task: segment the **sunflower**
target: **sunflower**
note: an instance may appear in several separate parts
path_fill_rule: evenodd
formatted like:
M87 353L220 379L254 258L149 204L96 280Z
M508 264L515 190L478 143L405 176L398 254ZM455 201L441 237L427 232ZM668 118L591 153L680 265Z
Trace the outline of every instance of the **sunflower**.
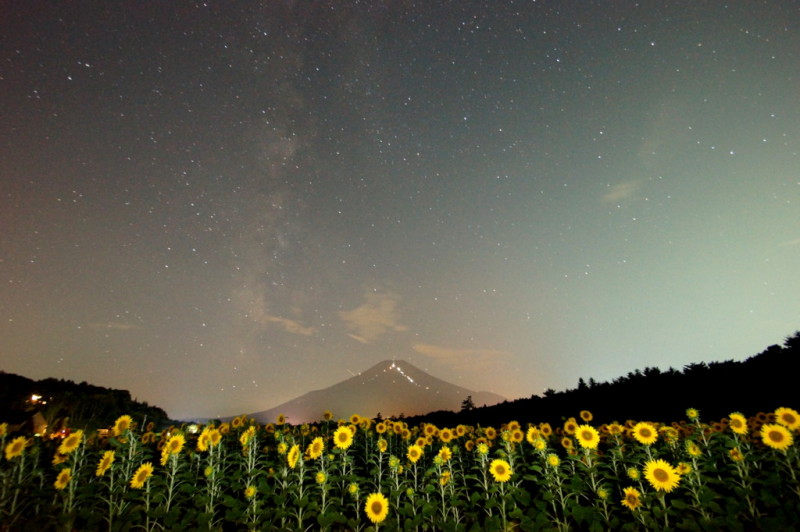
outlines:
M235 416L231 422L231 426L235 429L241 428L242 427L244 422L243 417L245 416Z
M284 442L280 442L277 446L277 451L279 455L285 455L288 451L288 444Z
M688 408L686 411L686 415L689 420L693 421L697 421L699 418L700 414L698 410L694 408Z
M478 443L476 449L479 454L483 455L487 455L489 451L489 447L487 443L483 442L479 442L481 443Z
M348 486L348 493L352 496L357 497L359 489L357 483L353 482L351 482Z
M58 465L59 465L66 462L69 456L58 453L55 453L53 458L51 462L53 466Z
M447 428L443 428L439 433L439 436L440 440L444 443L449 443L453 438L453 433L451 429Z
M240 443L243 447L247 447L249 443L256 433L256 428L254 425L250 425L246 430L241 433L240 438Z
M280 426L286 423L286 418L284 414L279 414L276 420L276 425Z
M388 514L388 506L389 504L387 498L381 493L372 493L367 497L364 509L366 514L370 521L376 524L383 522L386 518Z
M76 431L67 436L61 443L58 449L58 453L66 455L71 453L77 449L83 440L83 430L76 430Z
M540 437L540 433L539 429L535 426L531 426L527 429L526 436L526 440L533 446L535 440Z
M72 478L71 472L71 468L65 468L60 471L54 484L55 489L62 490L66 488Z
M321 456L324 451L324 442L322 437L315 437L309 445L307 451L309 458L313 460L317 459Z
M677 473L682 476L692 472L692 466L689 464L685 462L679 462L676 468Z
M659 432L663 437L666 442L672 445L678 442L679 436L678 430L671 426L666 427L662 427Z
M644 476L655 489L667 492L672 491L680 483L680 476L675 468L665 461L661 459L649 460L645 465L645 469Z
M784 425L778 424L764 424L761 429L760 433L763 443L770 447L782 451L786 451L793 443L793 438L791 433Z
M630 487L626 487L623 491L624 497L622 500L622 505L632 510L636 510L642 505L641 498L641 494L636 488Z
M525 436L525 434L520 429L517 429L510 431L509 438L509 440L515 443L520 443L524 440Z
M423 453L423 448L420 446L415 444L408 447L407 456L412 463L416 463L421 457Z
M0 438L3 438L7 436L8 430L8 423L4 422L0 424Z
M181 434L177 434L170 437L170 438L166 443L164 450L169 454L177 454L181 452L185 444L185 436Z
M541 423L539 426L539 430L542 436L546 438L550 437L552 435L553 431L551 425L548 423Z
M744 460L744 456L743 454L738 447L733 447L735 448L730 449L729 454L731 458L734 462L742 461Z
M443 471L440 477L439 482L441 486L445 486L447 485L449 481L451 476L451 472L448 470L444 470L446 471Z
M742 435L746 435L748 432L747 420L741 413L735 412L736 413L731 413L729 417L730 419L729 425L732 431L736 434Z
M333 415L331 411L329 410L325 410L323 414L323 420L326 421L330 421L333 419Z
M795 430L800 428L800 414L792 408L781 407L775 410L775 420L776 422L785 426L791 430Z
M144 487L145 483L153 473L153 465L149 462L145 462L136 471L131 479L130 484L131 488L136 489L141 489Z
M543 451L547 448L547 444L546 442L543 438L539 437L534 440L533 444L534 448L538 451Z
M597 449L600 440L598 431L590 425L585 424L577 427L576 436L580 446L586 449Z
M587 423L593 420L593 415L590 411L586 410L581 410L579 414L580 418L586 423Z
M244 489L244 494L245 498L250 499L254 497L257 491L256 487L252 486L253 485L249 485Z
M383 438L379 438L378 442L377 443L378 449L380 453L384 453L387 451L388 447L388 442Z
M437 456L441 458L442 462L446 462L451 459L452 455L452 451L451 450L448 446L444 445L440 449Z
M487 427L484 431L485 436L488 440L492 440L496 439L497 435L497 432L495 428L491 427Z
M424 432L425 436L430 436L432 437L437 435L439 431L439 429L434 425L429 423L427 424L426 424L424 428Z
M614 436L621 435L624 431L624 427L620 424L616 422L615 422L608 424L607 429L609 434Z
M381 434L385 433L386 431L386 426L385 422L381 421L375 425L375 429L376 433Z
M114 426L112 430L112 435L116 437L120 436L126 432L130 427L133 421L130 415L121 415L115 422Z
M287 456L287 461L290 468L293 469L295 468L300 457L300 452L299 445L296 444L291 447Z
M105 451L98 464L96 471L96 476L101 477L106 473L113 463L115 458L115 452L112 450Z
M652 445L658 438L658 433L655 427L651 424L647 422L639 422L632 428L633 437L640 443L646 445Z
M502 459L495 459L490 463L489 470L496 482L507 482L512 476L513 472L508 462Z
M215 428L211 428L208 433L209 441L210 446L214 447L219 444L222 438L222 434L221 430Z
M635 467L629 467L626 471L627 476L632 480L639 480L640 478L640 474L639 470Z
M551 453L546 456L547 461L547 464L551 467L555 468L559 466L560 462L560 458L556 454L552 453Z
M345 450L351 446L353 439L353 432L346 426L340 426L335 432L333 437L335 445L337 448Z
M573 416L564 423L563 428L564 432L570 436L574 435L578 427L577 421Z
M568 450L572 448L573 448L574 444L572 439L566 436L565 436L561 438L561 444L563 448Z
M315 478L315 482L320 485L324 484L327 478L326 474L325 473L320 471L316 473Z
M696 443L692 441L687 441L686 445L688 454L693 457L698 457L702 455L702 451Z
M209 427L205 427L198 437L196 449L201 452L204 452L208 450L210 443L210 431Z

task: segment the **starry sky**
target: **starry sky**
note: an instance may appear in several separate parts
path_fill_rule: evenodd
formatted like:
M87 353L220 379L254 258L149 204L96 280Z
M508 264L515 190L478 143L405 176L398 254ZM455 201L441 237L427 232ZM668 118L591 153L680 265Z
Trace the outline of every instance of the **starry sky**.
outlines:
M0 369L34 378L56 377L123 389L178 418L232 415L270 408L313 389L328 387L384 359L400 358L455 384L515 398L575 387L579 378L605 381L646 366L681 368L692 362L747 358L800 329L800 8L794 1L747 2L459 1L47 2L1 2L0 6Z

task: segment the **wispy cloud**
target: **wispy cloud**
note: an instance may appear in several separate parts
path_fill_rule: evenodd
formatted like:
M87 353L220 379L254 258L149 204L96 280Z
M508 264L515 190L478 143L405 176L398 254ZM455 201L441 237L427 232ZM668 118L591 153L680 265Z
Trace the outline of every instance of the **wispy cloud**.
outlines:
M389 292L368 292L365 296L365 302L352 310L338 312L339 317L345 323L351 338L362 343L371 343L387 333L407 331L407 327L401 324L397 311L399 296Z
M276 323L287 332L305 336L312 336L317 330L313 327L308 327L303 325L298 321L282 317L269 315L265 315L261 318L263 323Z
M615 184L602 196L602 201L608 203L621 201L630 197L642 186L642 180L634 180L632 181L627 181Z
M506 351L490 349L476 349L456 348L421 343L413 345L412 349L421 354L443 361L461 360L465 358L488 358L495 359L510 356L510 353Z
M498 366L506 363L512 354L507 351L492 349L457 348L423 343L419 343L412 346L413 351L432 358L455 371L476 375L483 372L497 370Z
M121 322L94 322L89 324L88 323L88 327L94 329L126 330L140 329L141 327L133 324Z
M276 325L288 333L306 336L312 336L317 330L313 327L307 326L302 323L299 318L301 311L297 308L292 308L292 313L298 317L294 319L276 315L271 313L263 293L263 288L258 286L254 289L249 289L243 290L237 294L237 299L241 308L245 309L245 316L251 321L262 326L272 326Z

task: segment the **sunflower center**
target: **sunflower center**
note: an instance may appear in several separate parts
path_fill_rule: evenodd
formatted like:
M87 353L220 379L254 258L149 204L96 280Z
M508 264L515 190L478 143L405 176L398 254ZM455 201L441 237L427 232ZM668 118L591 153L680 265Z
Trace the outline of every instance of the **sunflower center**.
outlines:
M583 431L582 436L583 439L586 440L591 440L592 438L592 434L590 431L586 430L587 431Z
M668 473L663 469L658 468L653 470L653 477L659 482L667 482L670 478Z
M383 508L383 505L381 501L375 501L374 500L371 506L371 510L373 514L378 515L382 512Z
M644 438L649 438L653 435L652 434L650 430L646 428L642 428L640 431L640 435Z
M496 474L500 476L505 474L505 470L504 466L500 465L497 465L496 468Z
M784 438L783 434L781 432L777 431L770 431L768 434L770 440L776 443L780 443L783 442Z
M795 424L796 420L795 416L789 413L784 413L782 417L783 420L790 426Z

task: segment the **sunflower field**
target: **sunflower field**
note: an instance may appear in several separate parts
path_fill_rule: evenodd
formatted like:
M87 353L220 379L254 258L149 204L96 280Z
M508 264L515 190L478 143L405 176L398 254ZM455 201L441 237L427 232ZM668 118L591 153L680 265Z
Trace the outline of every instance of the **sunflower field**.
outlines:
M0 424L3 455L0 470L0 529L87 530L377 530L637 530L650 529L715 530L792 529L800 520L800 461L794 439L800 426L800 414L789 407L748 417L736 411L721 421L705 423L697 410L689 408L686 419L674 422L634 421L594 425L592 412L582 411L559 426L511 421L495 426L437 427L431 424L409 426L401 420L371 420L357 415L335 421L328 411L320 424L294 426L284 422L260 425L242 415L227 423L174 426L156 433L151 426L140 428L130 416L122 416L109 429L90 434L76 429L55 439L9 434L7 424Z

